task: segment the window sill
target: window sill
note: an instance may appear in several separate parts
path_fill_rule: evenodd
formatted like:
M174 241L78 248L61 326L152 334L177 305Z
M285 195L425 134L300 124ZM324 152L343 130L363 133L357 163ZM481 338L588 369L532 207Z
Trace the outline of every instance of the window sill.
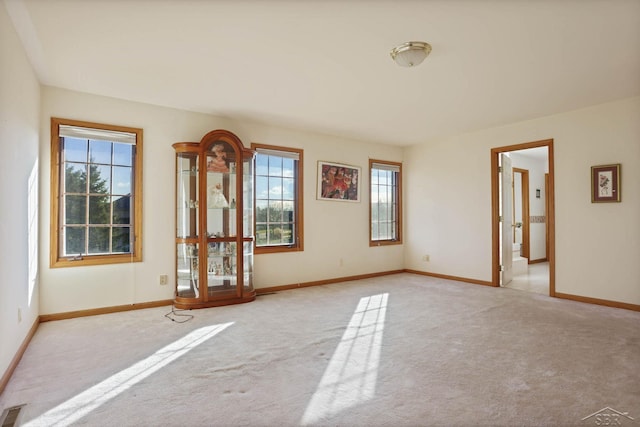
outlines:
M380 241L370 241L369 244L370 247L386 246L395 245L400 245L402 244L402 240L382 240Z
M139 255L125 254L123 255L103 255L85 256L80 259L74 259L74 257L66 257L51 261L50 268L58 268L75 267L99 265L119 264L137 262L141 262L143 258Z
M299 252L304 250L300 247L290 246L270 246L268 247L254 247L254 254L258 255L261 254L281 253L294 252Z

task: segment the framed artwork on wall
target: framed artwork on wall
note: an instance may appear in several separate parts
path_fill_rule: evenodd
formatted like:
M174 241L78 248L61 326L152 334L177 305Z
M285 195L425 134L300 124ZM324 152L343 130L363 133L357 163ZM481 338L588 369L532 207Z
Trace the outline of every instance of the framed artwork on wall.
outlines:
M621 202L621 164L611 164L609 165L600 165L591 167L591 195L592 203L609 202Z
M332 162L318 161L317 194L317 199L322 200L356 202L360 202L360 177L361 169L356 166L346 165Z

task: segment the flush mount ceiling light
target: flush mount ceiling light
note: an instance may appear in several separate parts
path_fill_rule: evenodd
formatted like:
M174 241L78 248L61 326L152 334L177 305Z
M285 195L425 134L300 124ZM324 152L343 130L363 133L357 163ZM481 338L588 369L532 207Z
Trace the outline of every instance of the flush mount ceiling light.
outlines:
M399 65L405 67L413 67L419 65L430 53L432 49L428 43L424 42L413 41L411 42L407 42L400 45L391 50L390 54L393 60Z

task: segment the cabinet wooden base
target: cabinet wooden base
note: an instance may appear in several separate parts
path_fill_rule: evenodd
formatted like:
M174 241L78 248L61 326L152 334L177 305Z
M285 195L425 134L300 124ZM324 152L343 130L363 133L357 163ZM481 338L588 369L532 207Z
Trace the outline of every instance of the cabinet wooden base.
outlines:
M197 309L239 304L250 302L255 300L256 296L256 292L254 291L238 298L229 298L207 301L203 301L191 300L183 298L176 298L174 301L175 308L180 309Z

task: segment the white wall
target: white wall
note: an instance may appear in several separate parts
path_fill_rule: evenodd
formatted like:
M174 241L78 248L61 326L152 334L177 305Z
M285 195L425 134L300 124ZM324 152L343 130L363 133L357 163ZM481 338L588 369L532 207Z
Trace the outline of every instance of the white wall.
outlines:
M39 314L39 293L37 271L37 236L38 140L40 97L40 87L2 2L0 6L0 151L0 196L2 207L0 214L0 376L4 374ZM18 315L19 307L21 311L21 321Z
M640 96L552 116L443 139L407 148L404 154L408 200L406 208L407 239L405 245L405 267L414 269L487 281L491 281L491 207L490 148L553 138L555 151L556 254L556 292L636 304L640 304L640 226L640 106ZM592 204L590 197L590 166L622 162L622 203ZM423 253L431 253L431 263L425 263L419 259Z
M475 141L472 136L445 139L428 144L407 147L404 154L405 162L404 172L405 184L405 268L486 281L491 280L491 239L490 202L491 198L490 173L490 155L486 145ZM429 255L430 262L422 261L423 255Z
M547 161L524 156L518 152L512 152L510 156L512 160L512 167L529 170L529 216L545 216L545 174L547 171ZM530 246L529 261L546 259L546 218L544 223L530 223ZM540 198L536 198L536 189L540 189Z
M40 140L42 185L41 200L41 228L48 230L50 214L50 155L49 127L51 116L144 128L143 263L49 269L49 235L44 232L41 239L41 314L47 314L168 299L173 298L173 287L158 285L159 274L169 274L170 284L174 282L175 231L174 192L175 172L173 143L180 141L198 141L210 130L224 128L236 133L247 147L253 142L304 148L304 252L257 255L254 268L256 287L276 286L403 268L403 251L401 246L374 248L368 247L368 157L402 161L402 148L341 139L329 136L299 132L144 104L69 91L57 88L43 87ZM319 202L315 198L317 160L327 160L361 166L364 178L361 183L362 199L361 203Z

